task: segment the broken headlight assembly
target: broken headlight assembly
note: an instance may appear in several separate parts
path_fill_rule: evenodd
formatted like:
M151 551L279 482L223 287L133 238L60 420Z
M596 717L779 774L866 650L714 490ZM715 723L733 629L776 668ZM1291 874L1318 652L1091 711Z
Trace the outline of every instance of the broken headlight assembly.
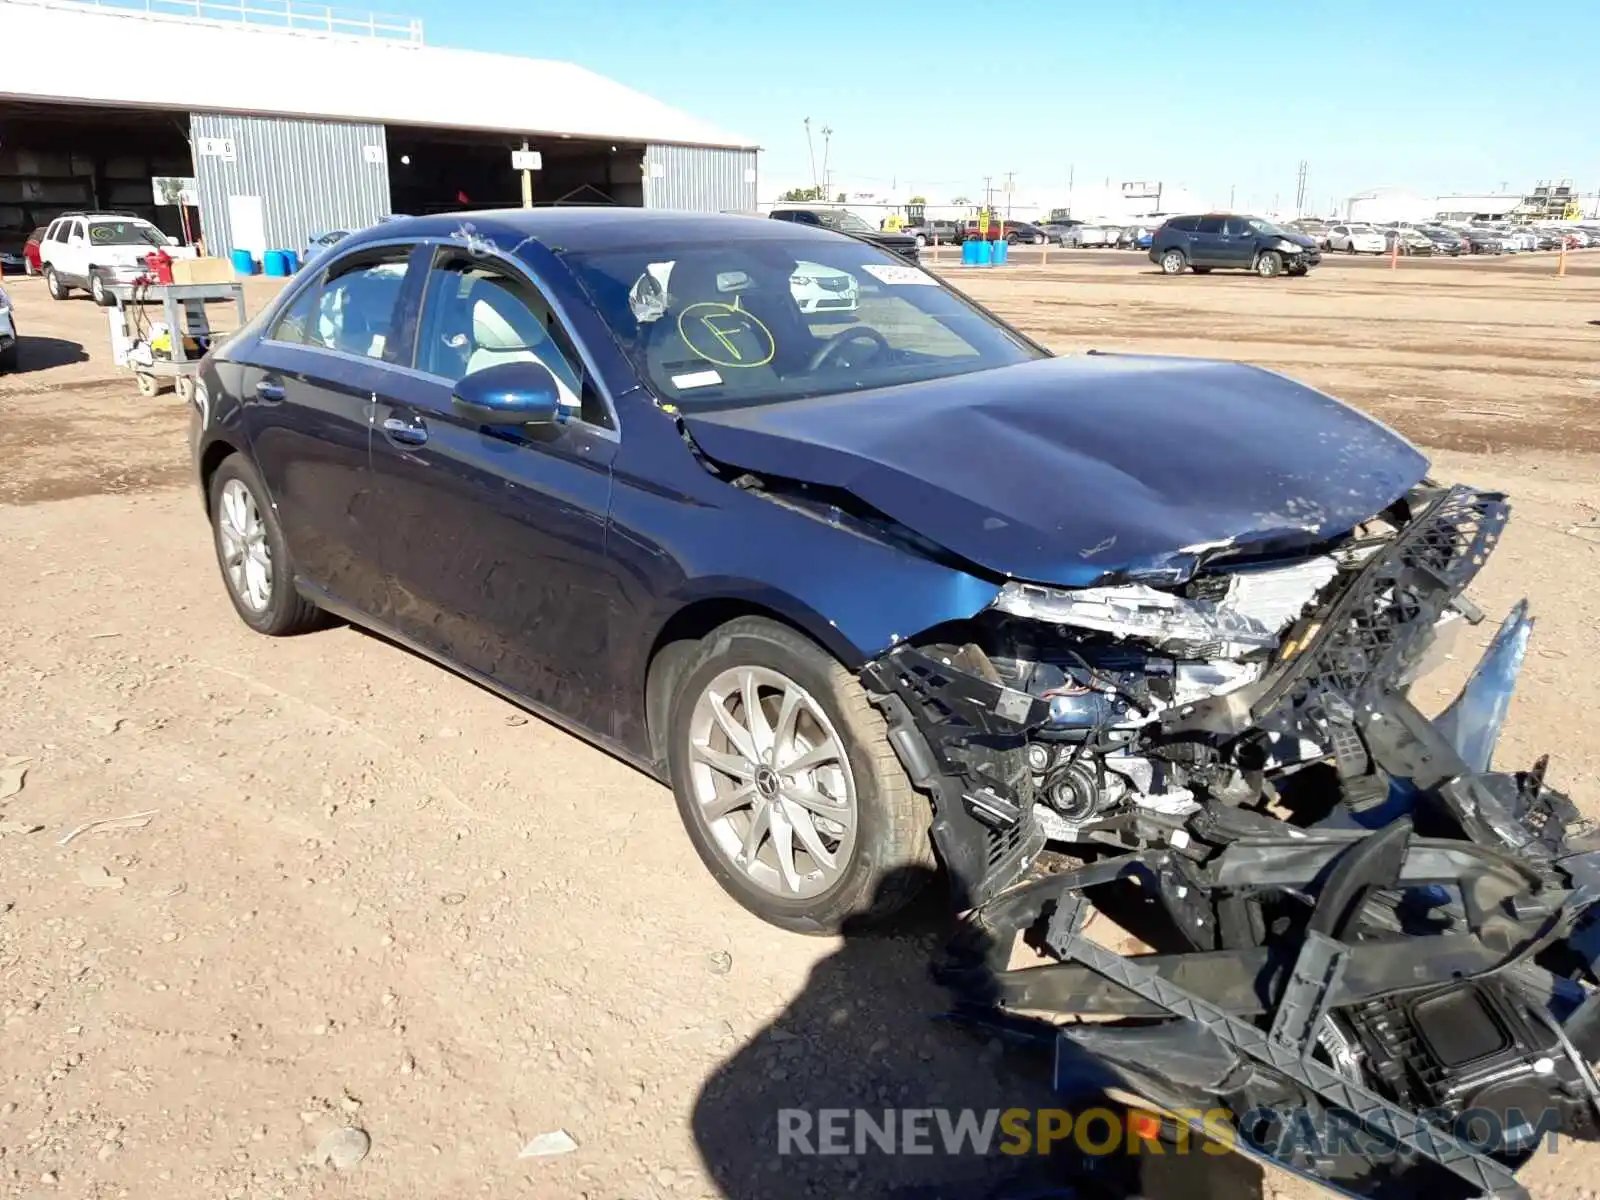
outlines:
M1545 786L1543 760L1528 771L1494 771L1490 760L1532 626L1524 604L1513 609L1456 702L1430 720L1406 696L1439 632L1482 617L1461 594L1496 544L1508 513L1503 496L1471 489L1420 487L1381 530L1293 561L1205 570L1171 588L1128 583L1074 590L1011 582L966 629L894 648L862 671L917 782L933 795L942 851L964 830L983 847L952 866L971 870L968 916L940 971L962 1019L1052 1052L1063 1089L1075 1076L1107 1078L1173 1117L1221 1107L1236 1118L1234 1147L1351 1196L1426 1194L1524 1197L1513 1173L1550 1135L1600 1135L1600 1088L1589 1062L1600 1050L1599 844L1591 845L1569 800ZM1084 933L1092 907L1137 933L1149 952L1118 954ZM1039 953L1038 966L1012 968L1019 937Z

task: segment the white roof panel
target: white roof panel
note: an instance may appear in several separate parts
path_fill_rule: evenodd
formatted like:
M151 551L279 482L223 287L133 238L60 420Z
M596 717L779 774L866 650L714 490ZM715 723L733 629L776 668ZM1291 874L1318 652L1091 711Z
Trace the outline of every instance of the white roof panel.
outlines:
M229 22L206 22L48 0L0 0L0 32L7 47L30 47L27 53L8 54L0 78L0 98L338 119L528 134L744 148L755 148L754 141L721 129L571 63L430 46L401 40L307 34ZM89 70L64 68L63 63L94 64Z

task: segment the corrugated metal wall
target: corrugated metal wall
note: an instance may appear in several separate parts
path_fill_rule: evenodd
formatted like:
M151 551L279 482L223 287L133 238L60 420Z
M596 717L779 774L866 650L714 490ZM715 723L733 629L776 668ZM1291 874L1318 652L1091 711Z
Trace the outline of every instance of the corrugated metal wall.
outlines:
M190 136L200 203L202 228L208 253L226 256L236 245L230 212L230 197L258 197L266 248L304 251L310 233L367 227L391 211L385 130L382 125L286 118L193 113L190 120Z
M644 208L715 212L754 209L757 201L757 151L669 145L650 145L646 149L644 179Z

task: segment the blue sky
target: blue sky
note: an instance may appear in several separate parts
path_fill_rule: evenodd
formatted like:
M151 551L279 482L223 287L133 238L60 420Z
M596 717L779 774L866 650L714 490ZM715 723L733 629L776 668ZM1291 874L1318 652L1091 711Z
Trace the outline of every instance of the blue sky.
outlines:
M1396 185L1434 192L1530 188L1538 177L1571 177L1586 192L1600 185L1594 19L1577 6L1519 17L1514 7L1464 0L1394 0L1390 3L1243 0L1006 6L994 32L976 32L985 6L941 0L874 6L837 0L698 0L596 0L575 4L505 0L389 0L390 6L424 17L429 42L574 61L761 143L764 181L809 181L803 118L833 127L831 162L836 180L913 183L937 202L981 190L983 176L1016 171L1018 191L1036 195L1064 188L1071 168L1079 184L1144 180L1183 185L1221 204L1231 192L1263 209L1277 196L1292 205L1298 162L1306 159L1314 208L1368 186Z

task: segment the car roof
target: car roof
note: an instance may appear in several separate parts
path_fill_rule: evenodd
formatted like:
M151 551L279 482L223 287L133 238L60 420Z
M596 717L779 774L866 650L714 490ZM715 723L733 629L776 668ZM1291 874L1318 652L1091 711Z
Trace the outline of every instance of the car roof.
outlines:
M603 206L570 206L526 209L481 210L396 219L352 235L348 240L350 246L403 237L448 237L471 233L519 242L530 239L555 252L581 252L638 247L669 241L749 241L836 240L845 235L818 228L768 220L753 220L750 216Z

